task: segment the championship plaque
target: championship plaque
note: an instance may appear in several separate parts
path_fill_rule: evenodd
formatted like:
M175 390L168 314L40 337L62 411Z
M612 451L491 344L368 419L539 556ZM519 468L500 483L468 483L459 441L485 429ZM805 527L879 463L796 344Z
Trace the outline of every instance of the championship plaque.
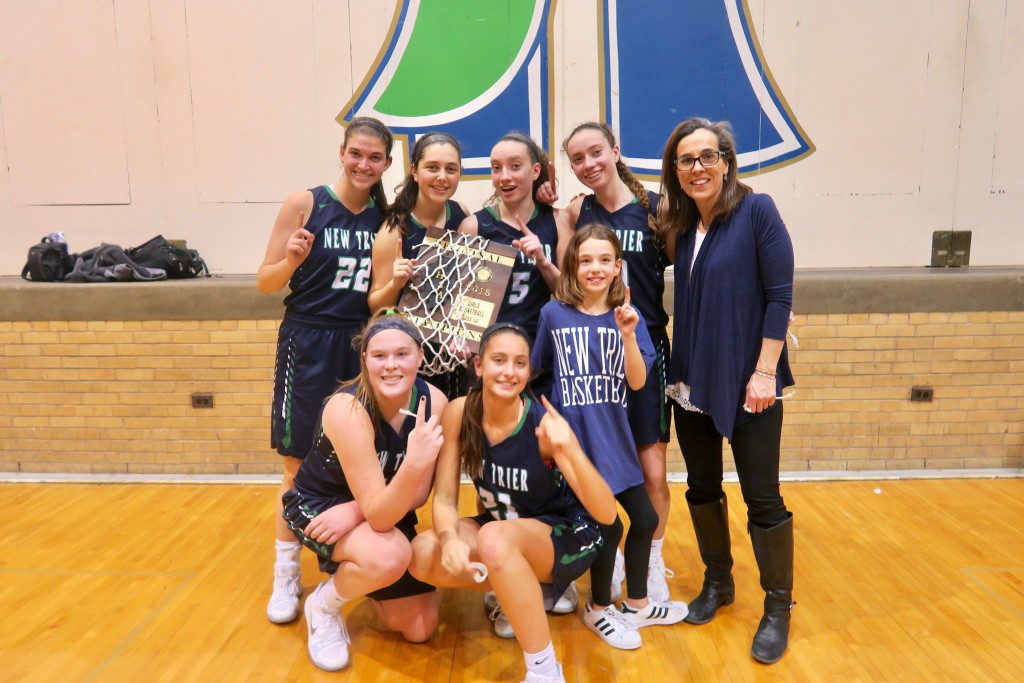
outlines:
M465 362L458 350L467 348L476 354L484 330L495 321L506 291L514 263L520 252L515 247L468 235L431 227L419 248L413 275L403 291L398 307L420 330L431 352L428 356L429 366L423 369L427 375L446 372Z

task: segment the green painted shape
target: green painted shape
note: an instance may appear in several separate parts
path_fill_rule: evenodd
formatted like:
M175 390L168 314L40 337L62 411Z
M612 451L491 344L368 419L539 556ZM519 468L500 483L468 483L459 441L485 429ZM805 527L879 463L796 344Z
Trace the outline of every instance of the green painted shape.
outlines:
M492 85L509 68L526 38L536 3L544 0L422 0L413 32L401 61L375 108L379 112L396 116L424 116L450 111L475 99Z

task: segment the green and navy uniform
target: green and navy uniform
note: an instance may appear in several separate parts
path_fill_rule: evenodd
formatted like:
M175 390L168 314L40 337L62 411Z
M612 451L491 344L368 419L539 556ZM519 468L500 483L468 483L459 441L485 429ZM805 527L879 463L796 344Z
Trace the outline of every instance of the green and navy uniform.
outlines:
M631 304L645 320L656 354L654 363L648 374L646 385L638 391L630 389L628 402L629 420L635 443L646 444L670 441L671 408L670 401L665 392L670 356L669 341L666 328L669 318L664 306L665 270L670 264L649 223L650 214L656 210L660 198L658 194L648 191L651 211L646 210L637 199L615 211L609 211L598 202L595 194L584 197L581 204L577 226L595 223L607 226L614 231L622 246L623 282L630 287Z
M554 549L553 581L551 585L543 585L546 608L550 609L553 604L564 592L570 583L589 569L602 542L598 525L577 497L560 471L554 465L550 466L541 457L536 431L545 413L543 406L524 396L524 408L521 420L510 435L495 445L485 440L481 474L472 481L487 512L472 518L481 526L492 521L522 518L537 519L552 527L550 536Z
M289 292L284 301L286 311L278 335L271 431L272 446L282 455L303 459L310 449L316 417L324 401L341 382L359 375L359 358L351 342L369 317L368 298L372 245L383 219L382 211L372 203L358 214L353 214L339 200L330 186L312 188L313 206L305 229L313 234L313 245L305 260L294 272L289 282Z
M495 322L512 322L524 328L532 337L536 333L538 316L541 308L550 300L552 294L540 270L532 259L520 252L514 264L506 293ZM496 207L490 206L474 213L478 223L478 236L503 244L511 245L514 240L522 239L524 235L518 228L502 221ZM553 208L539 203L526 226L539 238L547 259L555 263L558 241L558 231Z
M339 564L331 559L334 547L306 537L303 531L313 518L332 507L355 499L337 454L337 448L323 432L322 410L316 428L314 444L295 476L293 488L283 495L284 517L289 527L300 541L317 554L321 570L330 574L337 571ZM416 417L406 416L401 428L398 432L386 421L378 419L374 427L374 446L385 481L389 484L400 468L406 453L408 437L415 426ZM372 599L386 600L415 595L434 590L433 586L417 581L408 572L396 583L369 594ZM418 406L420 396L426 396L426 414L429 419L432 409L429 388L423 378L416 378L410 404L410 410ZM411 541L416 535L417 514L411 509L395 526Z
M454 371L431 376L428 380L443 391L449 400L465 394L469 383L467 366L459 366ZM419 247L426 236L427 228L412 216L411 211L405 222L406 233L402 238L402 250L403 258L412 259L418 257ZM455 232L461 223L467 216L461 205L455 201L449 199L446 203L446 220L444 226L445 231ZM430 354L429 348L424 350ZM430 361L429 355L426 361Z

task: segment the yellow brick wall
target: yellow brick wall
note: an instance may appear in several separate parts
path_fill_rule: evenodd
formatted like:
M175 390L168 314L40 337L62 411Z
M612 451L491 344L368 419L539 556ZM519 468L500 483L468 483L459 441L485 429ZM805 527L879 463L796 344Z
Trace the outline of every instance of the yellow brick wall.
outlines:
M261 474L279 471L278 457L269 449L269 416L277 320L236 321L88 321L0 322L0 472ZM797 316L794 328L800 347L791 351L799 391L786 405L782 469L813 471L990 468L1024 468L1024 312L974 313L841 314ZM932 385L935 397L931 404L908 401L911 385ZM194 391L215 394L214 409L192 409L190 396ZM674 437L669 449L669 471L683 470Z

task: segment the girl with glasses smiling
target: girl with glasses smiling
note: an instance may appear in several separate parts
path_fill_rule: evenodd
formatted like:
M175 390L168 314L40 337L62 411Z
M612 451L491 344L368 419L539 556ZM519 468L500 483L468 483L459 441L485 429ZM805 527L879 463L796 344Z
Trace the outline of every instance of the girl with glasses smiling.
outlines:
M781 659L788 644L793 582L793 520L779 491L779 465L783 412L781 388L794 384L785 345L792 304L794 260L791 239L771 197L755 193L738 179L735 145L728 125L694 117L676 126L664 149L661 181L664 198L659 211L660 224L675 270L673 343L668 392L675 401L676 432L687 468L687 499L702 559L706 566L703 590L689 605L688 623L703 624L713 619L719 607L731 604L735 596L726 499L723 489L722 438L729 438L747 512L748 526L764 592L764 613L752 643L751 656L768 665Z

